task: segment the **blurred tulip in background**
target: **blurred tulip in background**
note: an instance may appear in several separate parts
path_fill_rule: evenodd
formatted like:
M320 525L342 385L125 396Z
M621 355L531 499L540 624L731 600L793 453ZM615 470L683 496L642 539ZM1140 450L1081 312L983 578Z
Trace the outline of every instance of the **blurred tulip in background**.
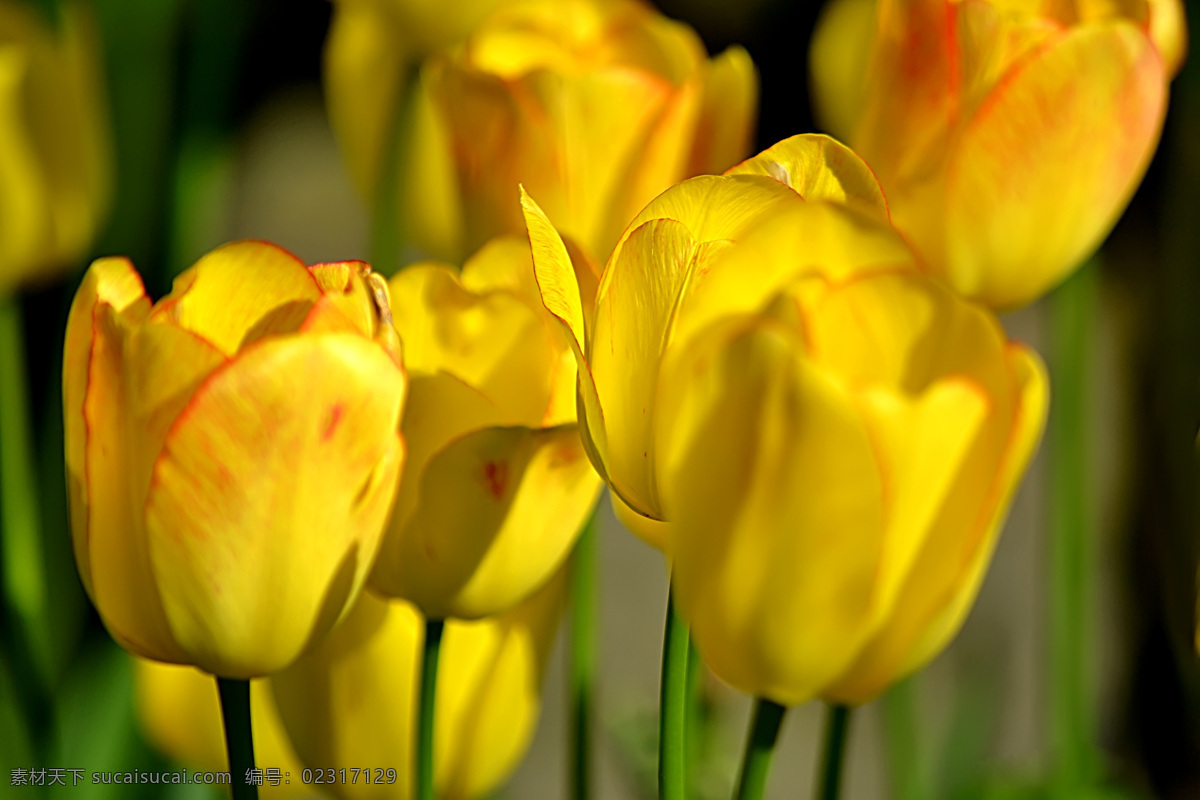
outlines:
M123 647L145 658L194 665L221 677L246 678L279 670L331 627L354 600L371 567L393 498L405 451L398 430L407 387L385 302L369 290L361 263L319 265L308 269L290 253L265 243L241 242L214 250L176 280L171 294L152 306L131 263L119 258L98 259L89 270L73 303L67 328L63 375L65 438L72 530L79 573L107 628Z
M227 771L228 765L221 712L216 685L211 677L194 668L136 659L135 675L138 713L142 730L152 745L175 762L196 770ZM269 683L266 679L255 679L250 687L256 759L263 769L280 769L281 780L277 785L266 779L259 793L264 797L299 797L312 792L303 780L302 769L279 719Z
M424 621L413 606L401 600L384 601L366 592L344 623L316 648L271 680L283 723L304 764L312 768L394 765L397 779L380 784L338 782L329 787L336 796L347 798L410 798L413 743L416 735L415 691L419 674ZM476 621L448 621L443 635L436 700L435 786L441 800L466 800L486 795L506 779L524 755L537 724L541 706L541 684L565 599L566 572L562 570L538 591L505 614Z
M695 32L635 0L525 0L503 4L460 44L432 54L422 68L412 106L407 153L401 156L399 173L406 181L399 208L403 225L423 251L457 261L495 235L522 231L515 186L521 182L540 199L554 223L601 263L628 220L654 196L683 177L725 169L748 153L757 105L757 74L746 52L737 46L710 60ZM391 55L385 68L363 56L366 52L392 53L397 40L386 37L387 26L365 24L351 32L344 4L326 49L326 84L331 119L358 184L369 198L375 198L389 147L397 146L392 132L403 64Z
M1106 237L1139 184L1158 142L1167 103L1168 83L1179 68L1187 42L1180 0L1133 0L1121 3L954 0L834 0L825 10L810 52L816 106L827 128L850 144L873 167L888 197L897 227L908 236L932 270L968 297L1003 309L1035 300L1078 267Z
M43 283L72 268L85 255L107 213L111 189L112 153L97 37L89 5L82 2L63 2L53 23L40 10L20 2L0 2L0 297L24 283Z

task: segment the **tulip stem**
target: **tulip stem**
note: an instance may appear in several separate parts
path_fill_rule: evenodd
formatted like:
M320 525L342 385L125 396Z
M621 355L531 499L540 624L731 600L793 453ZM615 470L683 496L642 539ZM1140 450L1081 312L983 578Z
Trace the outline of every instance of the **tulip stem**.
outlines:
M827 718L819 800L837 800L840 794L842 770L849 727L851 707L843 705L830 705Z
M425 624L422 664L420 679L415 779L416 783L415 800L434 800L434 736L436 687L439 657L444 627L444 619L428 619Z
M760 800L764 794L771 762L777 742L786 707L765 698L758 698L755 704L749 737L746 745L736 798L740 800Z
M43 680L49 669L51 643L48 638L47 601L42 545L40 512L38 507L29 408L22 315L18 296L0 297L0 561L3 565L4 600L11 612L11 642L18 669L30 679L29 691L19 693L31 735L36 745L44 744L48 719L45 707L50 701Z
M1092 547L1088 546L1095 529L1090 523L1089 387L1092 374L1089 353L1095 315L1097 259L1092 260L1061 285L1052 298L1052 373L1054 402L1049 421L1053 499L1051 535L1052 603L1049 649L1051 664L1050 706L1055 788L1058 796L1073 796L1094 777L1093 722L1089 704L1093 684L1091 678L1091 623L1088 608L1092 587Z
M685 745L688 696L687 666L689 643L688 628L677 612L672 589L668 596L662 661L660 699L658 781L660 800L686 800L686 758Z
M596 553L597 521L599 509L598 503L575 544L571 567L570 675L569 682L572 743L570 769L571 797L575 800L586 800L590 797L592 733L596 652Z
M233 800L255 800L258 796L257 785L251 782L251 775L255 765L252 730L250 698L250 684L248 680L229 679L217 677L217 683L224 726L232 795Z

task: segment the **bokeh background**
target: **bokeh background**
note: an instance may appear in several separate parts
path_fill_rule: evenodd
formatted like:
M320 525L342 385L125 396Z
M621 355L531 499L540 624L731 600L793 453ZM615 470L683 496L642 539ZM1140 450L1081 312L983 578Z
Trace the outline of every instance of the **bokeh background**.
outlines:
M1093 359L1089 453L1093 471L1087 690L1093 701L1096 753L1115 797L1200 798L1200 662L1193 644L1200 535L1195 437L1200 424L1200 59L1192 58L1174 82L1163 140L1145 181L1099 256L1099 311L1088 332ZM218 244L237 238L270 239L310 262L369 257L369 218L353 190L326 119L320 84L321 53L332 10L328 0L95 0L107 65L107 81L118 163L114 211L93 255L128 254L143 272L152 297L166 293L173 276ZM1044 446L1022 487L976 607L957 641L924 672L857 715L851 735L845 795L849 799L952 800L985 796L1036 796L1053 756L1048 732L1049 542L1048 447ZM60 385L62 331L83 262L72 278L24 292L23 303L45 551L51 586L47 656L34 658L17 639L8 609L0 626L0 797L219 797L203 787L77 786L45 792L9 785L10 769L42 766L102 770L171 768L138 731L129 658L110 640L83 594L71 559L63 475ZM657 697L667 575L660 555L621 529L604 504L600 535L599 794L601 800L653 798ZM760 70L762 91L756 151L794 133L817 130L809 105L806 49L821 6L816 0L661 0L663 13L693 24L714 54L733 42L745 45ZM546 683L544 715L529 756L499 797L511 800L563 798L567 789L564 648L560 639ZM697 795L701 800L729 796L751 704L710 677L705 682L704 724L698 732ZM789 714L768 793L772 798L807 797L814 782L823 709L814 702ZM1046 301L1003 318L1009 333L1048 353ZM50 742L51 762L31 763L30 736ZM27 731L21 721L32 708L40 729ZM1189 1L1189 19L1200 20L1200 3Z

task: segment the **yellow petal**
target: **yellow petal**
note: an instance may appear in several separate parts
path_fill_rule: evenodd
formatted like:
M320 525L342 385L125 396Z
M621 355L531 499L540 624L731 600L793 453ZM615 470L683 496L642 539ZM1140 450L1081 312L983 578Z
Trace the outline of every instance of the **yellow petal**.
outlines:
M604 417L589 362L585 354L587 334L582 293L584 285L578 277L588 269L572 258L562 238L538 205L521 187L521 202L529 236L536 280L543 305L559 324L559 329L576 359L578 381L577 410L581 438L593 465L603 480L609 481L606 463L608 448Z
M659 442L664 453L660 474L666 510L672 526L669 547L676 597L705 661L718 676L742 691L790 705L806 701L847 665L876 621L871 592L878 572L884 533L883 488L866 428L842 383L806 362L797 333L770 319L742 319L713 327L667 367Z
M124 378L126 341L151 312L140 278L127 259L110 258L94 261L76 295L68 318L63 373L65 445L73 540L80 575L107 628L124 647L137 654L163 660L183 660L184 654L177 646L164 617L142 532L140 509L126 481L135 459L128 424L130 403Z
M981 387L969 380L953 375L937 381L917 397L909 398L897 393L879 389L865 393L861 406L884 478L888 517L876 597L881 614L891 610L903 583L909 579L913 564L924 547L950 492L954 489L965 461L992 408L988 397Z
M390 281L393 321L404 346L405 366L414 373L431 374L442 372L452 374L484 394L498 408L506 424L538 425L544 419L552 392L553 366L558 361L553 339L538 313L517 296L501 289L478 294L464 288L452 268L436 265L413 265L398 273Z
M625 528L636 535L646 543L652 547L663 552L667 552L667 545L670 533L670 526L668 522L650 518L636 512L623 501L617 493L610 492L611 503L615 515Z
M36 269L44 264L46 256L38 251L45 244L49 222L45 214L48 190L37 166L37 159L25 118L24 95L30 57L28 49L13 45L0 47L0 180L5 189L0 195L0 284L0 295L6 295L21 281L33 276Z
M1009 345L1007 356L1012 382L1011 417L988 423L1003 435L997 447L990 431L975 445L963 469L964 474L950 495L896 602L895 611L858 658L857 663L825 691L825 697L843 702L859 703L867 701L895 681L919 668L940 652L960 628L976 597L1017 485L1036 449L1044 428L1048 399L1048 377L1038 356L1020 345Z
M372 586L382 594L392 597L401 596L403 584L400 576L404 559L403 531L420 498L420 477L429 461L450 442L474 431L506 424L502 410L479 390L448 373L441 372L432 374L414 374L411 378L402 422L406 451L405 476L398 491L394 509L371 576Z
M395 113L399 105L404 69L409 57L385 9L379 2L336 2L323 54L323 76L330 123L342 149L350 174L364 199L372 206L379 192L378 182L387 149L393 145L390 134Z
M804 297L806 316L805 331L811 356L858 386L881 385L916 396L947 375L963 375L982 387L988 396L998 396L1009 383L1003 361L1004 333L995 317L982 308L958 299L951 291L912 272L876 275L869 279L852 280L821 294Z
M856 150L874 168L888 192L894 215L899 207L893 184L927 172L930 160L940 161L959 107L961 86L957 75L959 54L957 34L958 16L962 4L943 0L879 0L874 47L867 65L865 79L866 99L858 118L858 126L851 140Z
M225 245L209 253L176 279L171 293L156 305L151 319L159 321L169 320L201 337L230 357L248 344L267 335L297 331L314 303L321 297L320 287L301 261L279 247L258 241L243 241Z
M55 31L47 40L47 50L36 70L31 72L26 97L26 114L51 203L48 208L49 239L44 246L51 263L68 264L84 255L106 215L111 197L113 155L106 103L99 32L89 4L73 2L60 5Z
M341 626L291 667L271 679L284 723L305 765L340 768L374 764L394 766L397 778L391 785L339 784L338 795L347 798L409 797L416 695L423 621L414 607L402 601L385 602L365 593ZM565 576L561 573L543 589L510 613L476 622L447 621L442 641L435 712L435 785L439 797L482 797L495 788L516 766L532 738L540 710L540 686L564 599Z
M372 562L393 497L403 452L398 433L405 386L404 376L381 347L358 336L327 334L265 340L210 378L178 419L157 462L146 508L146 529L154 570L172 631L194 664L217 675L241 678L266 674L289 664L314 638L324 635L355 596Z
M135 662L135 684L141 729L151 744L170 759L194 769L221 771L229 770L216 680L192 667L169 665L137 658ZM266 781L259 791L265 797L294 797L308 794L308 787L296 779L286 784L284 774L299 775L303 769L283 729L267 680L256 680L251 683L251 711L256 762L264 768L278 768L283 779L277 787Z
M785 139L752 158L730 169L726 174L758 174L774 178L789 186L810 202L819 200L845 204L888 222L889 218L886 200L875 176L868 165L850 149L835 140L821 134L804 134Z
M1162 63L1145 36L1131 24L1115 21L1078 26L1016 67L969 123L950 164L947 181L945 229L948 278L962 292L998 308L1030 302L1074 269L1109 231L1140 180L1158 138L1165 106L1165 80Z
M897 231L873 214L867 214L841 204L801 201L798 195L772 180L795 200L769 211L732 246L711 251L709 261L697 273L675 318L675 340L682 344L713 322L729 314L754 313L765 307L780 291L800 280L817 279L825 282L844 283L877 273L913 273L917 268L913 254Z
M1165 74L1169 77L1174 77L1179 71L1187 55L1188 43L1187 23L1183 3L1179 0L1149 0L1149 34L1164 62Z
M878 0L832 0L825 4L817 23L809 53L810 83L816 117L821 126L840 139L851 140L867 100L866 73L875 34Z
M335 262L314 265L308 268L310 273L317 283L323 295L320 302L338 310L341 316L353 326L350 330L356 330L368 338L374 337L378 323L374 304L368 288L361 277L365 264L361 262ZM340 329L342 325L332 318L324 319L326 312L317 313L315 307L303 324L307 328L329 325Z
M744 48L735 44L705 65L704 93L689 169L689 175L719 174L743 158L749 152L753 139L759 99L759 77L753 62Z
M574 426L552 429L488 428L456 440L440 451L414 479L421 483L418 505L404 528L400 563L401 596L413 602L428 616L476 619L508 610L543 585L565 560L593 507L601 485L586 458Z

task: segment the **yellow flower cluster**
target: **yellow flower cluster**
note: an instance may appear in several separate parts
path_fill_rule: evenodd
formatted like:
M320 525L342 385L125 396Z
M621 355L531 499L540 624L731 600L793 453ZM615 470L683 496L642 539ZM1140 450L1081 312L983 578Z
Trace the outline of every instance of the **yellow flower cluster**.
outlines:
M788 706L816 697L861 704L932 659L958 631L977 594L1010 503L1045 426L1049 379L1036 353L1009 339L991 309L1030 302L1066 276L1106 235L1139 182L1159 137L1168 85L1186 49L1179 0L1044 3L1022 0L833 0L812 47L817 94L829 122L857 151L823 135L792 136L745 162L758 98L755 68L741 47L710 59L695 32L632 0L338 0L325 58L329 111L352 174L370 199L394 159L403 224L424 251L454 263L416 263L386 280L360 262L307 265L272 244L238 241L204 256L153 304L130 262L110 257L93 262L69 312L63 368L65 444L75 556L84 585L109 631L131 653L232 679L259 678L260 744L280 766L403 765L397 787L334 784L342 797L408 796L422 621L449 619L437 700L436 784L444 797L478 797L497 786L519 760L538 718L540 683L563 601L567 558L605 483L620 519L667 556L678 606L708 667L737 689ZM0 242L0 294L46 263L69 261L92 236L107 184L83 26L67 11L57 39L5 4L0 10L0 179L6 188ZM215 695L184 669L143 666L148 729L167 751L198 764L221 764ZM49 163L13 154L33 142L62 149ZM402 108L412 113L407 137L395 136Z

